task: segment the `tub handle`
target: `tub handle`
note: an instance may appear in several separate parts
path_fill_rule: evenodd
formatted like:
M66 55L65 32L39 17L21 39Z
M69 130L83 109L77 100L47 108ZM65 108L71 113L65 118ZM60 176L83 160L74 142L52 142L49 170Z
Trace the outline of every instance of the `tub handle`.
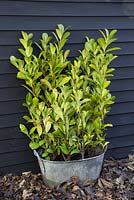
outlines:
M42 172L45 174L46 170L45 171L45 166L37 151L35 150L34 149L34 154L37 158Z

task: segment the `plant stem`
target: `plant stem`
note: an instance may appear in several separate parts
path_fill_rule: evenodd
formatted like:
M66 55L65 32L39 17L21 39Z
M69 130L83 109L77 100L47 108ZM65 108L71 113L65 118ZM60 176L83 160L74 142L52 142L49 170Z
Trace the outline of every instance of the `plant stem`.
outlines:
M63 158L66 162L67 160L64 154L62 153Z
M84 159L84 149L82 149L81 154L82 155L82 159Z

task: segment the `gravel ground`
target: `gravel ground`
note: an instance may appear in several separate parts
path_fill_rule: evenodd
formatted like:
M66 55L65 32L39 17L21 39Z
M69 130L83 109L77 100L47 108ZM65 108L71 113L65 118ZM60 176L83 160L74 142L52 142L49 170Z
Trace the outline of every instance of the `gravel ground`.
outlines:
M78 177L74 177L69 181L63 183L56 188L51 188L45 185L43 182L40 174L33 174L30 172L25 172L20 176L13 176L12 174L8 174L0 177L0 200L71 200L75 199L82 200L134 200L134 155L129 155L128 159L116 160L112 159L105 160L103 170L100 178L94 183L87 179L83 184L78 179Z

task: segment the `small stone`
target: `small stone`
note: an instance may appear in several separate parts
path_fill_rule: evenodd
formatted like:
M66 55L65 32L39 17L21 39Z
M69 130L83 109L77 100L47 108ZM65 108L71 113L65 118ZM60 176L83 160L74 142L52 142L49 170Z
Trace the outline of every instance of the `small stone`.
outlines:
M84 189L87 195L92 195L94 193L92 188L90 187L85 187Z
M76 199L76 194L72 194L72 199Z
M74 192L79 190L80 189L79 186L75 185L75 187L74 185L72 191Z
M85 192L81 189L80 190L81 194L84 198L86 196Z
M129 179L129 183L134 185L134 177Z
M24 186L25 182L26 182L24 178L19 184L19 188L22 188L20 187Z
M103 191L96 191L96 196L100 198L104 197L104 195Z
M22 199L24 200L28 198L32 195L32 193L25 189L23 190Z
M131 154L127 157L129 157L129 161L134 161L134 153L132 156Z
M100 179L103 185L108 188L111 189L113 188L113 184L112 183L107 181L107 180L100 178L102 179Z
M27 171L29 172L23 172L22 175L27 176L31 175L31 171Z

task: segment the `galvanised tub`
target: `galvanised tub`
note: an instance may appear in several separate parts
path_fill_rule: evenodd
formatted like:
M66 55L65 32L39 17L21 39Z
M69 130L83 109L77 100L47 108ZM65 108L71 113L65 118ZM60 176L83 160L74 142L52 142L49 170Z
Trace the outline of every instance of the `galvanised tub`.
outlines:
M52 161L46 160L41 158L36 150L34 150L34 155L37 157L41 171L42 176L45 183L50 186L56 186L68 180L70 180L71 177L76 176L80 179L79 180L83 182L84 181L89 179L91 181L97 180L100 176L100 175L102 168L104 157L105 152L97 156L89 158L77 160L69 161Z

